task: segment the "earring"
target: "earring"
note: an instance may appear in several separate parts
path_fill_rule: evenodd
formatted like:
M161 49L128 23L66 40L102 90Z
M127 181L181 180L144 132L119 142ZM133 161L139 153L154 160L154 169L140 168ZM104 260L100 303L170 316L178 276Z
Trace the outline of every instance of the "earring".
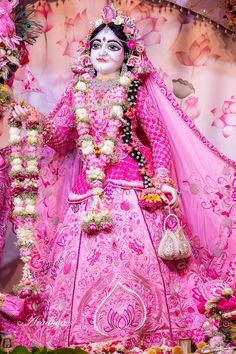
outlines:
M125 62L124 64L123 62L122 66L121 73L124 74L128 72L128 68Z

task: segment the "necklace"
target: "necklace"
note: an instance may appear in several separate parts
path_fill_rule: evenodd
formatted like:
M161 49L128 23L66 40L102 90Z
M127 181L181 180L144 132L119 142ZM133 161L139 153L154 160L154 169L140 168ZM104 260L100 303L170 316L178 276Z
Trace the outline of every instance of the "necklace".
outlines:
M92 90L107 91L114 87L117 83L117 79L115 78L106 80L102 80L97 78L95 78L90 82L89 87Z

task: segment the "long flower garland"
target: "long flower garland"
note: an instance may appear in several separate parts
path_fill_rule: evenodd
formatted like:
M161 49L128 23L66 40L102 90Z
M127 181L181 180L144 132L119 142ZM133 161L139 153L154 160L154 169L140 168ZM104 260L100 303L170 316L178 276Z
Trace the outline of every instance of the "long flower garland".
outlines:
M40 129L38 121L38 113L30 106L28 106L29 112L25 126L11 115L9 120L10 130L10 137L11 153L9 159L11 167L10 173L11 179L12 212L12 216L16 226L17 245L20 251L20 257L24 264L22 278L19 284L15 286L14 291L22 296L27 296L32 294L37 288L32 277L30 270L29 263L31 259L31 252L34 245L35 223L37 216L36 208L35 208L38 192L39 158L37 147L39 144L39 137ZM26 134L24 137L24 130Z
M110 107L106 129L99 145L97 145L91 133L91 119L87 104L87 96L89 89L89 84L92 79L90 75L86 73L79 76L74 87L74 94L75 104L74 111L77 123L77 128L79 136L78 143L80 147L85 165L87 180L91 187L92 193L94 195L92 204L90 209L84 213L82 220L82 229L89 234L93 234L99 231L108 232L112 229L113 225L112 219L109 210L105 208L102 202L103 189L105 178L105 171L115 158L115 150L117 142L117 138L120 128L125 122L123 118L124 112L129 106L127 98L127 92L132 81L132 74L128 73L123 75L118 79L113 91L110 101Z

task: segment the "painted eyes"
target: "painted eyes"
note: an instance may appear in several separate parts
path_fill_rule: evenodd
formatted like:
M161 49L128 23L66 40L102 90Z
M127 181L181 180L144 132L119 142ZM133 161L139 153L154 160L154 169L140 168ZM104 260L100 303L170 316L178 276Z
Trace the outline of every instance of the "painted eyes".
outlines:
M106 46L107 49L113 51L117 51L121 50L121 46L118 43L114 42L109 42ZM92 44L92 45L91 49L95 50L97 49L101 49L102 47L102 43L98 41L94 41Z
M112 50L113 51L119 51L121 48L118 44L114 43L109 43L108 45L108 49Z
M92 44L91 50L92 49L99 49L101 47L101 43L99 42L94 41Z

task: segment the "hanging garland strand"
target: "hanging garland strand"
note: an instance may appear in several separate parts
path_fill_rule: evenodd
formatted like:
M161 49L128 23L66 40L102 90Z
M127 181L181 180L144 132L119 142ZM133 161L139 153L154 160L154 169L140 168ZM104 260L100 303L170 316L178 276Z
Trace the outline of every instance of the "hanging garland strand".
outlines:
M31 273L29 263L31 259L31 253L34 246L35 227L35 223L37 219L36 204L38 193L39 163L39 156L38 152L40 129L38 121L38 114L34 108L27 106L29 112L27 122L23 123L14 118L12 114L9 119L10 131L10 139L11 153L9 159L11 168L10 171L11 180L12 212L11 216L16 228L17 245L20 251L20 257L24 264L22 278L19 284L14 287L13 291L21 296L30 296L38 290Z
M136 120L136 103L138 92L142 84L139 80L133 80L129 88L128 93L128 97L129 107L124 113L124 118L127 122L122 128L122 132L123 150L129 153L131 157L135 160L139 167L139 171L142 176L144 190L139 199L139 203L141 207L149 211L154 211L164 206L164 202L161 198L161 188L163 181L155 181L155 185L153 182L152 173L150 168L144 156L137 146L132 137L132 121ZM170 179L167 180L170 181Z

